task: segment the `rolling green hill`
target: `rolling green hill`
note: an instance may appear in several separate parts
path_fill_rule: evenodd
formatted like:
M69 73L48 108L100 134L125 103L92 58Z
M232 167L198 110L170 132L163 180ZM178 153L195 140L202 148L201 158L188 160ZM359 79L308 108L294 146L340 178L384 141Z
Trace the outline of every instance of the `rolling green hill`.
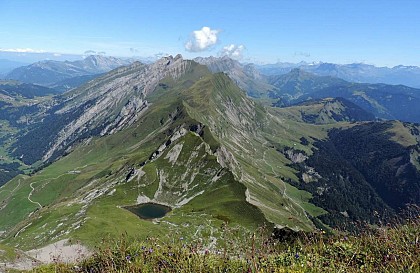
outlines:
M349 122L366 121L374 120L375 116L349 101L345 99L341 98L324 98L326 99L310 100L295 104L287 108L292 112L298 112L304 122L316 124L324 124L340 122L345 121Z
M343 98L357 105L366 111L376 115L374 117L391 120L398 120L420 123L420 114L418 106L420 102L420 90L401 85L371 84L346 82L340 79L327 76L318 76L299 69L293 69L290 73L278 76L273 76L269 77L269 83L276 87L269 94L270 97L279 100L273 105L282 107L308 100L315 100L329 98Z
M342 85L346 83L345 81L338 78L331 77L327 76L318 76L304 71L298 68L296 68L287 73L287 74L271 76L268 78L268 82L276 88L269 93L269 97L276 98L280 97L290 101L296 99L304 95L314 93L319 91L327 87L334 86L338 86Z

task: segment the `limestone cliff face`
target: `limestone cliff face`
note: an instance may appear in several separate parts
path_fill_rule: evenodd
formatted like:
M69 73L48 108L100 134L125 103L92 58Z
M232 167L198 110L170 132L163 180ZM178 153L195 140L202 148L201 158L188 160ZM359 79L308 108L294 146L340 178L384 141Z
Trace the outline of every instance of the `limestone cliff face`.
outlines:
M43 160L47 160L58 150L64 149L81 136L90 135L94 134L101 135L111 134L122 129L136 121L148 107L147 95L153 91L161 80L166 77L170 77L176 79L184 74L191 65L191 61L184 60L180 54L175 57L170 56L161 59L151 65L147 65L137 62L127 67L122 67L67 94L64 101L54 113L56 115L65 115L73 112L80 111L80 106L84 108L78 117L63 125L57 136L43 157Z
M266 93L273 89L274 87L266 82L265 76L260 73L253 64L248 64L244 65L237 61L230 58L226 56L218 58L213 56L205 58L200 57L193 59L199 63L207 66L212 73L222 72L226 73L236 84L250 96L255 97L264 97Z

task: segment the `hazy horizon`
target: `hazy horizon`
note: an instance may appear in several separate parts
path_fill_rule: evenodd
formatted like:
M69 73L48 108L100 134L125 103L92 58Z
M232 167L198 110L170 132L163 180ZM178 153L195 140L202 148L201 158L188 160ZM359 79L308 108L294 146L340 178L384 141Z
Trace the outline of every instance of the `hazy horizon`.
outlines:
M45 53L52 55L51 59L74 55L104 54L108 56L156 58L166 55L175 55L179 53L190 59L200 56L228 56L242 62L265 63L290 62L321 62L345 64L350 63L364 63L379 66L415 65L420 67L420 59L416 58L420 48L420 20L417 12L420 8L418 1L354 1L350 2L332 1L231 1L227 2L215 1L208 2L192 1L173 2L169 1L83 1L79 0L70 2L46 0L40 1L17 0L15 1L1 1L0 7L3 24L0 25L0 34L3 38L0 44L0 53L34 54L33 59Z

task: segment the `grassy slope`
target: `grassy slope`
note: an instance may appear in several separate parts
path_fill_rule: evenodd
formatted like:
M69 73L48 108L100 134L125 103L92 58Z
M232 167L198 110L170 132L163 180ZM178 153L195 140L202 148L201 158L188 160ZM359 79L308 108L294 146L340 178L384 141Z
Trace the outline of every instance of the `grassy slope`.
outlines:
M186 166L196 165L197 173L192 173L184 179L194 181L186 198L194 197L201 189L205 191L185 207L174 209L161 223L140 220L136 216L121 208L121 206L135 204L140 189L148 191L150 196L157 190L156 185L148 187L149 179L126 182L125 177L132 167L138 168L161 144L166 142L170 135L182 125L197 123L182 111L183 107L178 93L174 92L158 103L153 103L148 112L136 125L122 132L85 143L65 157L47 167L31 177L17 177L0 190L0 199L4 206L0 213L0 217L8 220L0 222L0 230L8 230L6 242L26 248L42 245L57 239L70 236L80 239L89 244L93 244L107 234L120 234L124 232L145 236L167 233L170 228L177 225L187 234L203 225L203 220L207 219L209 231L215 226L219 226L226 221L235 225L239 223L252 229L265 222L264 218L260 211L245 201L245 188L235 180L231 174L217 163L216 157L209 154L210 146L194 133L188 133L170 146L183 142L184 147L175 168L169 163L164 154L156 160L145 165L142 170L146 172L145 178L153 179L156 170L167 172L171 177L168 181L176 181L187 171ZM175 206L176 201L167 196L158 196L157 201L165 202ZM166 192L177 192L182 185L173 185ZM208 131L203 137L215 145L214 140ZM211 182L218 171L223 174L217 181ZM218 198L204 205L202 200L210 200L216 193ZM102 197L91 199L99 191L104 193ZM184 228L184 223L189 223L188 228ZM194 157L196 162L188 162Z
M217 250L207 250L201 241L189 241L174 239L169 243L154 239L143 241L129 241L124 236L116 240L107 241L100 246L93 257L78 264L79 269L83 272L251 272L361 272L420 272L420 247L419 237L420 224L418 219L411 222L393 227L388 226L377 230L367 230L360 236L341 235L333 236L326 236L322 234L310 234L293 242L280 244L265 237L247 233L243 234L238 233L233 230L225 229L223 235L227 243ZM37 268L30 272L46 273L51 272L74 272L74 265L56 263Z
M47 167L29 179L16 178L3 187L0 193L0 199L7 204L0 212L0 217L9 220L0 222L0 230L7 229L21 222L14 232L34 219L26 219L28 214L35 211L38 206L28 201L27 196L31 192L30 183L36 188L31 197L33 201L41 203L44 207L37 215L47 213L51 208L47 208L55 203L77 197L112 179L117 179L121 169L139 159L145 160L157 146L163 142L166 136L158 132L164 131L166 126L161 126L159 122L161 118L166 118L174 110L166 105L160 105L151 109L149 114L140 121L137 127L115 134L111 136L93 140L87 144L80 147L67 156ZM68 206L65 202L54 206ZM13 192L12 199L9 198L11 190ZM150 128L150 131L142 130L142 128ZM74 170L81 173L68 173ZM153 131L157 135L148 135ZM71 203L69 207L73 206L80 207ZM71 181L66 182L70 177ZM31 230L27 230L29 235Z
M223 74L218 74L209 79L203 79L185 92L187 97L185 103L191 115L196 119L209 126L218 141L232 153L236 161L230 163L234 174L249 190L249 201L261 209L269 220L279 225L286 225L292 228L309 230L313 227L305 213L309 213L315 216L325 212L321 209L316 207L307 202L309 198L308 193L302 192L284 182L281 178L289 178L297 181L294 170L285 165L291 162L275 149L286 147L295 147L309 152L310 148L300 144L299 137L309 135L317 136L321 138L326 136L321 127L311 126L303 127L302 123L294 122L284 119L273 109L266 109L254 102L247 99L243 93Z

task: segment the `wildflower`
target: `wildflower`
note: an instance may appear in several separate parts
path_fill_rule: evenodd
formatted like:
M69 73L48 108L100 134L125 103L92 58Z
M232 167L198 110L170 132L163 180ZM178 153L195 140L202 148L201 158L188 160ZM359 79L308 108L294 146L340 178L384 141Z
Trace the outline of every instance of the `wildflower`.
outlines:
M184 238L182 237L180 237L180 240L184 240Z
M149 248L149 253L152 253L153 251L153 249L151 248Z
M130 261L131 260L131 256L129 255L127 255L126 258L127 261Z
M299 259L299 257L300 257L298 253L295 254L295 259Z
M207 249L205 249L205 253L206 255L209 254L209 250Z

